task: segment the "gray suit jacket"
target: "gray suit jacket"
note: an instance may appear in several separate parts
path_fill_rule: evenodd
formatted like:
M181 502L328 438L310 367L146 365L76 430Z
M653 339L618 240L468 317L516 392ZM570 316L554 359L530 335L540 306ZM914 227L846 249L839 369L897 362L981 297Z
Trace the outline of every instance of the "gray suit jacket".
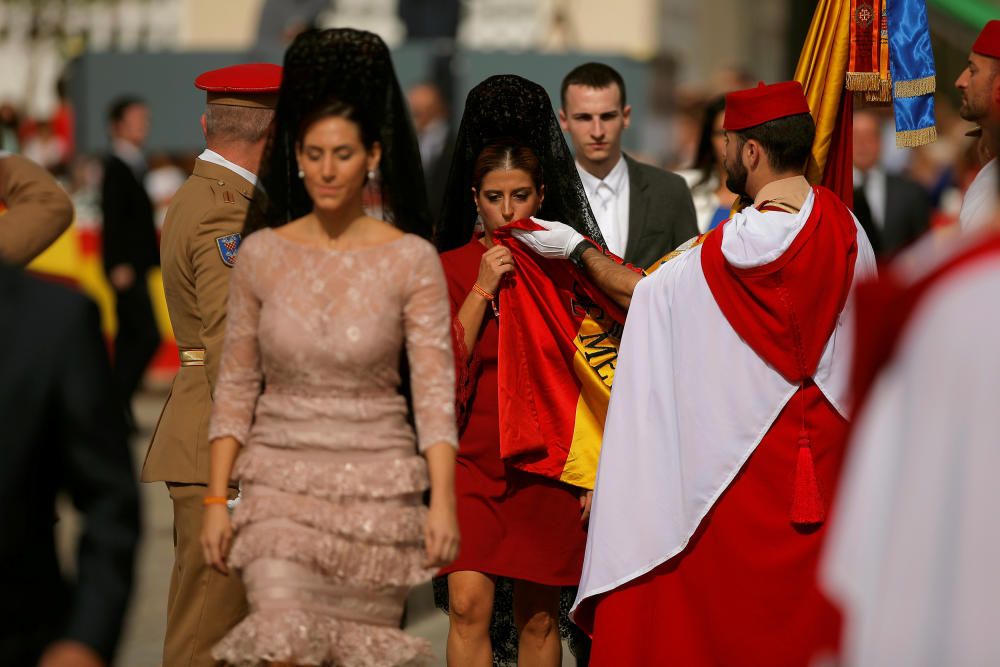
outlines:
M678 175L646 164L640 163L625 155L629 178L630 197L629 206L629 231L624 260L641 268L647 268L664 255L698 234L696 215L690 192L683 178Z

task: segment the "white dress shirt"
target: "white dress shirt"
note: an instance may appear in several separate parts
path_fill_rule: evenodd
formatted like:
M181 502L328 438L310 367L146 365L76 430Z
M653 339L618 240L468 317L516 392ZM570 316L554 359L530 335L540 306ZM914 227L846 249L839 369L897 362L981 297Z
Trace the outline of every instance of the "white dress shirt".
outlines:
M592 210L608 248L611 252L620 257L624 257L629 235L629 202L630 190L627 165L623 155L603 180L597 178L589 173L577 162L576 165Z
M854 187L859 188L863 187L865 198L869 207L873 224L880 229L885 229L887 198L887 180L886 173L881 167L874 167L865 173L854 167L853 174Z
M198 157L198 159L221 166L232 171L246 180L256 188L257 182L257 175L242 167L228 160L216 152L206 148Z

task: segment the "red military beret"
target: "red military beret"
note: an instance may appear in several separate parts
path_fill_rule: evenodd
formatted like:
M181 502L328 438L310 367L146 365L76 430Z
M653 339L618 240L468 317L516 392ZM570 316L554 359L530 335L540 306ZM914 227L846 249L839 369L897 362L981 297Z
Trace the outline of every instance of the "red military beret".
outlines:
M795 80L768 85L760 82L757 87L726 94L724 123L723 128L728 131L742 130L785 117L810 112L801 84Z
M1000 20L990 20L984 26L972 47L972 51L977 54L993 58L1000 58Z
M207 91L207 103L262 108L272 108L276 106L281 82L282 70L281 66L267 63L253 63L230 66L205 72L198 76L194 83L197 88Z

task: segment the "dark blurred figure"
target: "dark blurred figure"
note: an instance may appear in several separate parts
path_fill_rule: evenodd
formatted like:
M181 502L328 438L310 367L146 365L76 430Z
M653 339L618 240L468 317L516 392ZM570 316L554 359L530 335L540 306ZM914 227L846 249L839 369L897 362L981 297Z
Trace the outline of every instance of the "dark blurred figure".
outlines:
M406 93L417 135L420 153L428 191L428 200L432 210L437 212L441 205L448 176L448 171L454 146L454 139L449 122L449 111L448 106L439 88L434 83L421 83L410 88Z
M112 386L111 375L95 303L72 290L37 279L7 265L0 266L0 423L5 425L0 450L0 570L5 573L4 602L0 607L0 665L15 667L100 667L110 664L119 637L132 583L133 558L140 531L137 488L127 445L125 426ZM82 530L77 545L75 578L68 580L61 574L55 546L56 495L66 491L82 516Z
M103 221L103 251L105 270L115 294L118 328L114 349L114 384L132 427L130 402L141 383L144 372L159 346L160 338L147 285L147 272L160 263L154 219L154 207L143 184L147 166L142 149L149 132L149 109L141 99L126 96L113 103L109 112L111 151L105 160L101 197Z
M69 226L73 219L73 206L68 196L51 175L39 165L19 155L7 155L0 153L0 207L7 210L0 218L0 261L15 265L25 265L55 241Z
M0 149L15 153L19 152L20 148L20 118L17 109L9 103L5 102L0 103Z
M725 132L722 127L725 110L725 97L719 96L709 101L704 111L695 161L691 169L678 172L687 182L694 202L699 233L703 233L714 228L729 218L737 196L726 188L725 155Z
M903 176L886 172L882 164L882 118L875 110L863 109L855 111L853 125L854 203L854 212L869 238L877 257L894 255L922 235L929 228L931 213L930 197L919 184Z

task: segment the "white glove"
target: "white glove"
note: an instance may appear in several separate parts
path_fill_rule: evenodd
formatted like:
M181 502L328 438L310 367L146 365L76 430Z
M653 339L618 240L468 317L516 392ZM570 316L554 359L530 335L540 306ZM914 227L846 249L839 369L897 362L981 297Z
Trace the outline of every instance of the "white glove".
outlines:
M557 259L568 259L573 251L585 238L573 228L561 222L543 220L538 218L533 217L529 218L544 229L531 231L514 229L513 236L537 254L543 257Z

